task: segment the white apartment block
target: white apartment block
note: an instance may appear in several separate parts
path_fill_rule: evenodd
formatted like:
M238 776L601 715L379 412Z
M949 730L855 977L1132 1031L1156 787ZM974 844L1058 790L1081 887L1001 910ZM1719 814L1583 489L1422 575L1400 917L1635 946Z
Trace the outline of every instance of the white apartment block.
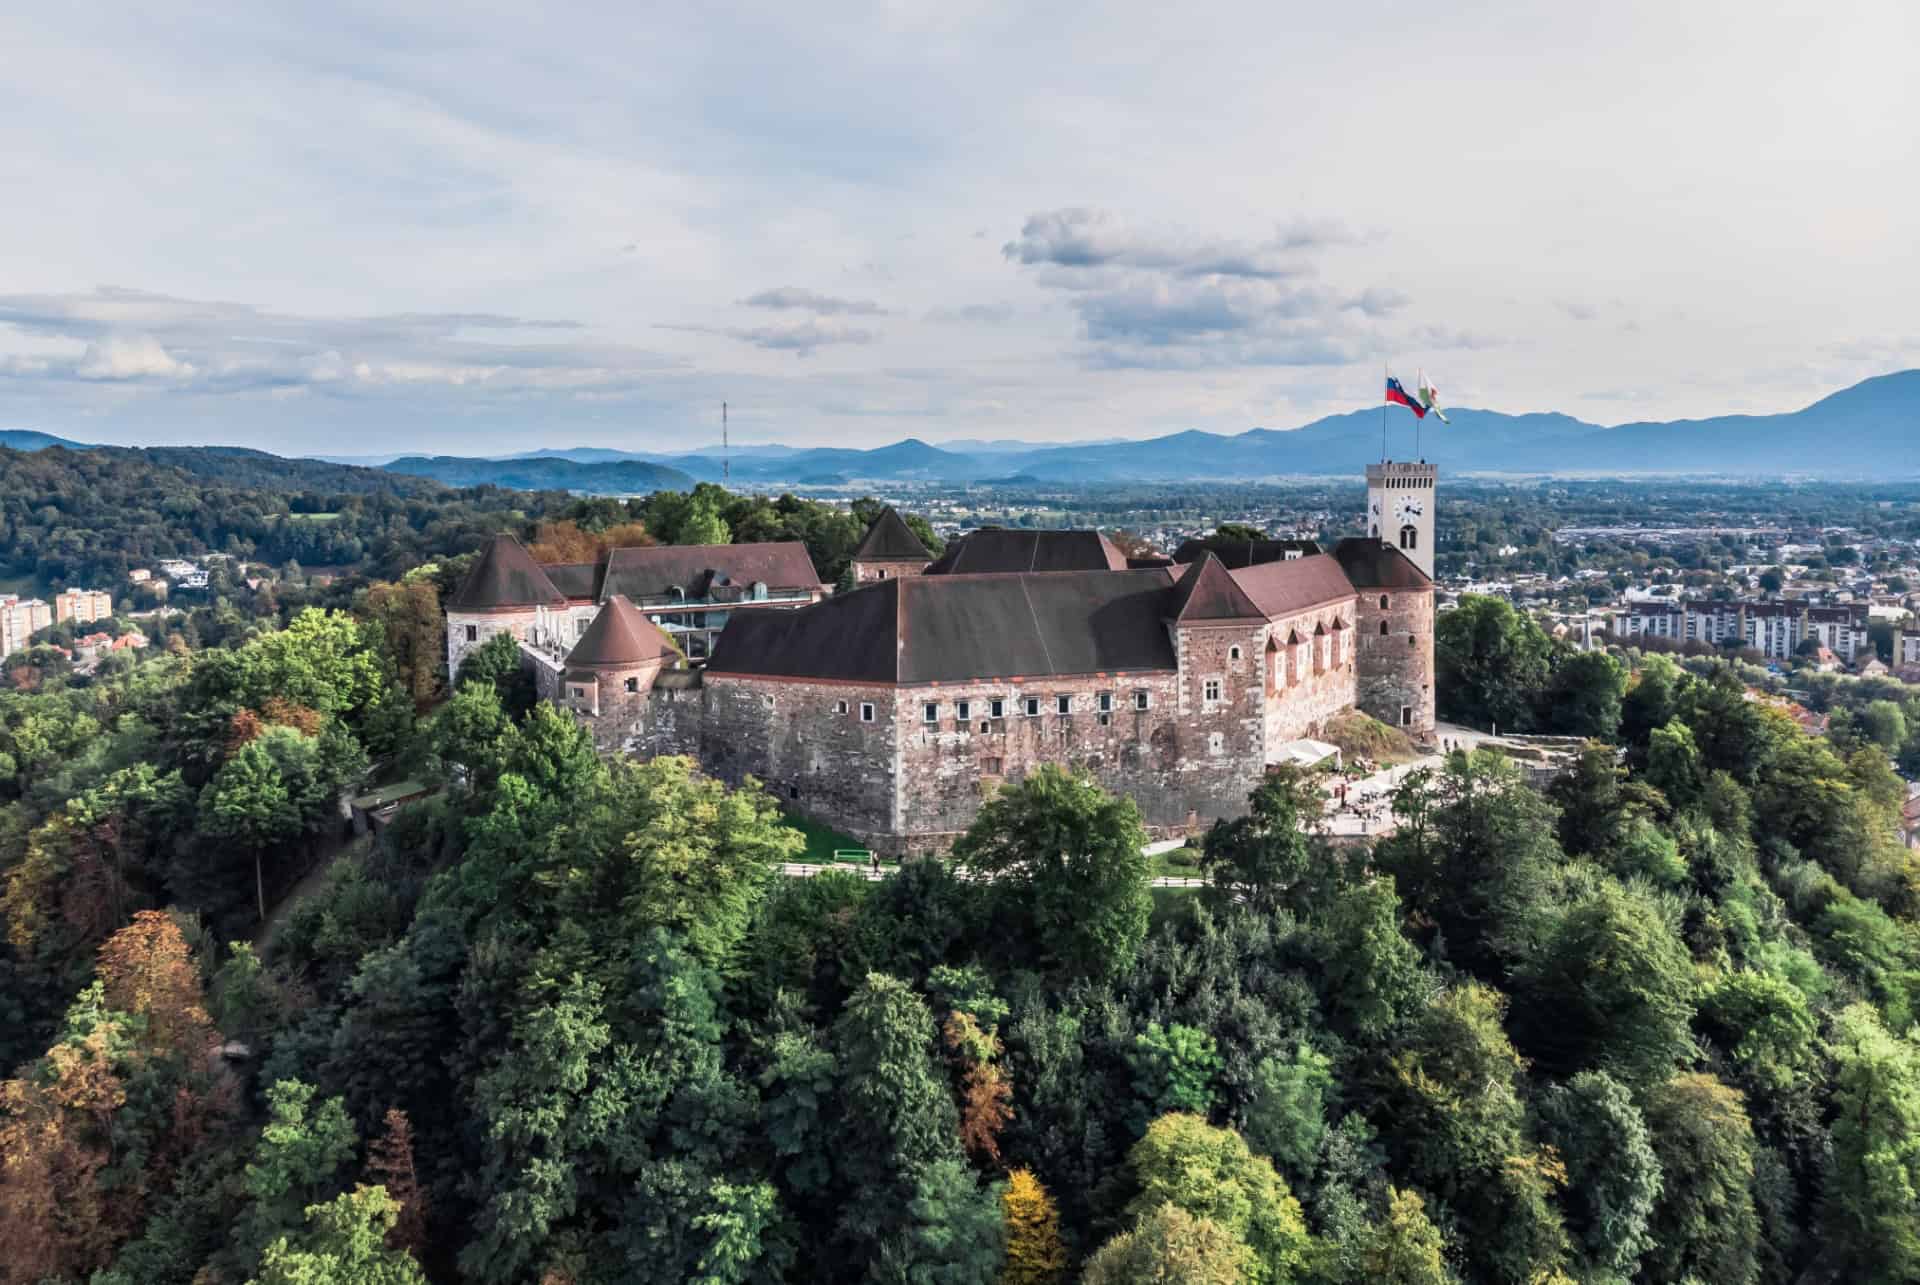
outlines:
M1674 605L1635 604L1622 612L1618 623L1624 637L1657 637L1678 642L1697 641L1711 646L1736 645L1752 647L1771 659L1787 660L1809 636L1850 664L1869 649L1868 612L1861 604L1818 608L1783 602L1687 602Z

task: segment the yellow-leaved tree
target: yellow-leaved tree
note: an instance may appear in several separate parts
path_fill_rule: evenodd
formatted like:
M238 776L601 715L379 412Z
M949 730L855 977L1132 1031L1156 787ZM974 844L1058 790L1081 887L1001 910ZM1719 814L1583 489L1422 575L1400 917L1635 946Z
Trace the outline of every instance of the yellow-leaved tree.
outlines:
M1007 1239L1007 1257L1000 1279L1001 1285L1056 1285L1066 1277L1067 1255L1060 1233L1057 1208L1050 1194L1029 1169L1013 1170L1001 1197Z

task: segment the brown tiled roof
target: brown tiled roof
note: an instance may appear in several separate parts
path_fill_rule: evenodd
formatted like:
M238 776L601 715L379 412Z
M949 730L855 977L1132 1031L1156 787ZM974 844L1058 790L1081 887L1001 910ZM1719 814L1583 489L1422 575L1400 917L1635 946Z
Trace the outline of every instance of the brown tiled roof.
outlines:
M677 659L679 654L665 635L624 596L615 594L603 605L566 659L567 667L590 668L620 668L647 664L659 660Z
M1340 541L1332 551L1332 557L1340 564L1351 584L1358 588L1377 589L1413 589L1430 588L1433 582L1400 550L1375 538L1351 537Z
M1275 619L1327 603L1354 596L1355 590L1333 557L1321 553L1289 561L1266 563L1230 571L1230 576L1264 614Z
M454 610L487 610L512 607L564 606L566 598L516 538L508 533L495 535L483 550L465 580L448 601L447 608Z
M1205 540L1190 539L1183 542L1174 553L1174 561L1185 564L1197 561L1201 552L1210 549L1229 568L1242 568L1267 562L1285 560L1288 552L1296 552L1302 556L1323 553L1318 543L1310 539L1274 539L1222 544L1218 547L1209 546Z
M916 577L878 582L801 609L735 614L716 642L708 675L732 674L899 684L1173 669L1177 663L1163 622L1171 602L1171 580L1166 570Z
M1173 619L1187 623L1218 620L1265 620L1265 615L1236 583L1218 558L1210 551L1203 550L1199 559L1187 567L1176 586L1169 614Z
M908 561L925 563L931 560L931 554L893 507L887 506L875 519L852 556L853 561Z
M927 568L930 575L1110 570L1127 570L1127 558L1097 530L1054 530L1034 531L987 529L975 531L950 543L940 559Z
M797 542L771 542L726 545L629 547L611 550L601 588L602 597L620 593L634 599L664 595L677 586L691 598L704 596L707 589L719 576L740 587L762 582L772 588L815 588L821 583L804 544Z
M601 573L605 565L603 561L590 563L540 564L557 589L571 599L591 601L599 597L598 587Z

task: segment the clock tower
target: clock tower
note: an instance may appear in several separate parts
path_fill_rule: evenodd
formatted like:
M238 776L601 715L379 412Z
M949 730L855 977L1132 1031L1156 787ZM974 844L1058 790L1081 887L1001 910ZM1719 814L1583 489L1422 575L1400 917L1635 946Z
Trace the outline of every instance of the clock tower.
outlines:
M1367 535L1399 549L1431 580L1434 570L1434 515L1437 466L1427 463L1383 461L1365 466L1368 490L1366 521Z

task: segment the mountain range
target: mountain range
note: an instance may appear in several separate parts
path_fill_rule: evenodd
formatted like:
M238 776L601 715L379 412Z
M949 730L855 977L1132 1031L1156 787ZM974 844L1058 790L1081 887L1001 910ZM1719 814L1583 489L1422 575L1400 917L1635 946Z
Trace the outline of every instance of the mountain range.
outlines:
M329 457L331 462L371 466L460 486L487 483L523 489L565 489L590 493L637 493L724 479L749 486L836 486L872 482L983 482L1016 479L1044 484L1158 481L1256 480L1297 475L1354 476L1385 451L1396 458L1421 457L1452 473L1789 475L1875 478L1920 476L1920 369L1869 378L1794 412L1601 426L1559 413L1510 414L1475 408L1449 409L1450 425L1430 417L1419 425L1400 407L1376 407L1330 416L1290 430L1258 428L1231 435L1191 430L1148 439L1111 439L1050 445L1005 439L952 441L938 445L912 438L874 449L801 448L769 443L733 446L725 462L716 443L688 453L632 452L604 447L544 448L511 457L413 456ZM29 450L56 445L84 450L83 445L29 430L3 430L0 445Z
M1510 414L1474 408L1449 409L1450 425L1431 417L1418 425L1404 408L1378 407L1329 416L1292 430L1256 428L1233 436L1192 430L1154 438L1051 445L1002 441L935 444L912 438L871 450L734 448L730 464L731 480L746 484L842 485L862 482L1030 480L1037 482L1247 481L1293 475L1354 475L1381 456L1384 426L1387 453L1397 458L1421 457L1453 473L1725 474L1842 477L1920 476L1920 369L1868 379L1795 412L1604 427L1559 413ZM540 459L575 461L581 470L545 484L584 490L631 491L630 479L610 471L631 462L651 463L700 481L721 481L724 472L717 452L672 455L579 448L539 452ZM525 459L471 462L459 481L506 480L529 467ZM418 461L401 460L385 467L454 481L441 460L431 472Z

